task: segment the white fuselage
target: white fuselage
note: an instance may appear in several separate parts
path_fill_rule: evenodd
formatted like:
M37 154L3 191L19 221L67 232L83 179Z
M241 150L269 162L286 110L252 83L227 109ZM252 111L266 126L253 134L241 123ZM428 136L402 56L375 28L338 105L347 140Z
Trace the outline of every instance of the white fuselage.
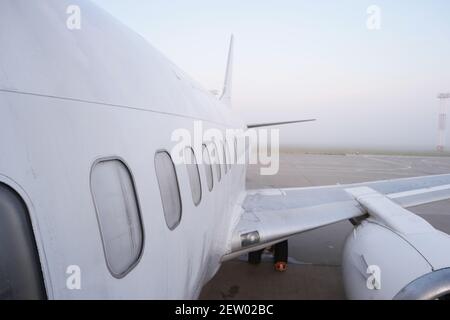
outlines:
M24 199L31 217L48 297L58 299L132 299L197 298L202 287L217 271L232 227L239 215L238 200L245 190L245 165L235 165L225 175L223 165L220 183L214 170L214 190L207 190L204 166L199 165L202 184L202 199L198 207L193 204L186 166L176 165L182 204L182 220L173 232L166 225L154 163L155 153L159 150L171 150L175 144L171 139L172 131L181 128L193 130L195 121L202 121L205 129L243 128L243 123L214 96L201 89L142 39L85 1L71 1L80 4L83 14L83 29L76 31L67 30L65 24L67 1L14 1L0 2L0 22L9 28L0 27L0 39L2 46L0 53L0 144L2 151L0 158L0 182L10 186ZM136 266L122 279L115 278L108 270L90 184L90 175L93 164L100 158L118 157L125 162L133 177L141 213L144 241L142 254ZM67 289L67 268L73 265L79 266L81 271L81 290Z

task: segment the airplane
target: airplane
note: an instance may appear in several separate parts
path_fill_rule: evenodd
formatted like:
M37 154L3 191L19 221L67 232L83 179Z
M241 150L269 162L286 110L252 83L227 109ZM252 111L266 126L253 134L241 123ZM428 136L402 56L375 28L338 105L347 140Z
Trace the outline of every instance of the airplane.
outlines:
M170 152L176 143L170 139L172 132L179 128L190 128L199 120L205 128L220 130L257 128L278 123L246 125L231 106L233 46L231 42L223 95L217 96L199 86L144 39L88 0L1 0L0 5L0 211L0 299L197 299L202 288L216 273L224 261L280 243L299 233L347 220L354 224L354 231L348 236L343 255L343 278L348 299L445 299L450 293L450 236L437 230L420 217L408 211L409 207L450 198L450 174L346 185L304 188L245 190L246 164L232 163L211 165L216 145L210 141L203 141L201 152L190 149L196 159L205 159L204 164L174 165ZM78 5L82 13L82 28L74 30L66 28L68 6ZM234 150L233 143L225 145Z

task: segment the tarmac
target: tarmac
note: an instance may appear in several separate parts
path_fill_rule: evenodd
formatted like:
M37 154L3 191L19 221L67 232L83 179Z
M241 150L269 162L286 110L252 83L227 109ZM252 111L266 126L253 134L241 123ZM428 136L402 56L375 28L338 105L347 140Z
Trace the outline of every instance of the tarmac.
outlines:
M200 299L231 300L338 300L345 299L341 273L341 255L345 240L353 228L350 222L344 222L304 233L289 239L289 265L286 273L275 273L270 256L264 256L262 264L256 266L248 264L245 257L224 263L218 273L203 289ZM450 173L450 157L395 156L371 155L326 155L286 152L280 154L280 172L274 176L261 176L257 165L249 166L247 176L247 189L301 187L354 183L370 181ZM450 234L450 201L442 201L408 209L423 217L436 228Z

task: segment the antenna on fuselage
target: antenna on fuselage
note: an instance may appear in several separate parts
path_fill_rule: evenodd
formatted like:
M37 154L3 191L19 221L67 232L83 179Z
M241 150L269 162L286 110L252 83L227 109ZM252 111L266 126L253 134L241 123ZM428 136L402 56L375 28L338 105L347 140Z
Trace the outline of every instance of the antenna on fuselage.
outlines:
M229 51L225 77L223 90L220 99L222 101L228 106L231 107L232 82L233 70L233 53L234 41L234 37L235 36L231 35Z

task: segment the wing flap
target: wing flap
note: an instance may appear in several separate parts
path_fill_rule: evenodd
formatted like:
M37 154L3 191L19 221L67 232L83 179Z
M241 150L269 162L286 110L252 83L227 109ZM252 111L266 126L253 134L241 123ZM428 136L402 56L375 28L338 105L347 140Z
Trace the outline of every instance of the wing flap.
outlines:
M389 198L405 208L416 206L433 202L445 200L450 198L450 185L442 185L444 186L439 186L420 189L390 194L388 196Z

